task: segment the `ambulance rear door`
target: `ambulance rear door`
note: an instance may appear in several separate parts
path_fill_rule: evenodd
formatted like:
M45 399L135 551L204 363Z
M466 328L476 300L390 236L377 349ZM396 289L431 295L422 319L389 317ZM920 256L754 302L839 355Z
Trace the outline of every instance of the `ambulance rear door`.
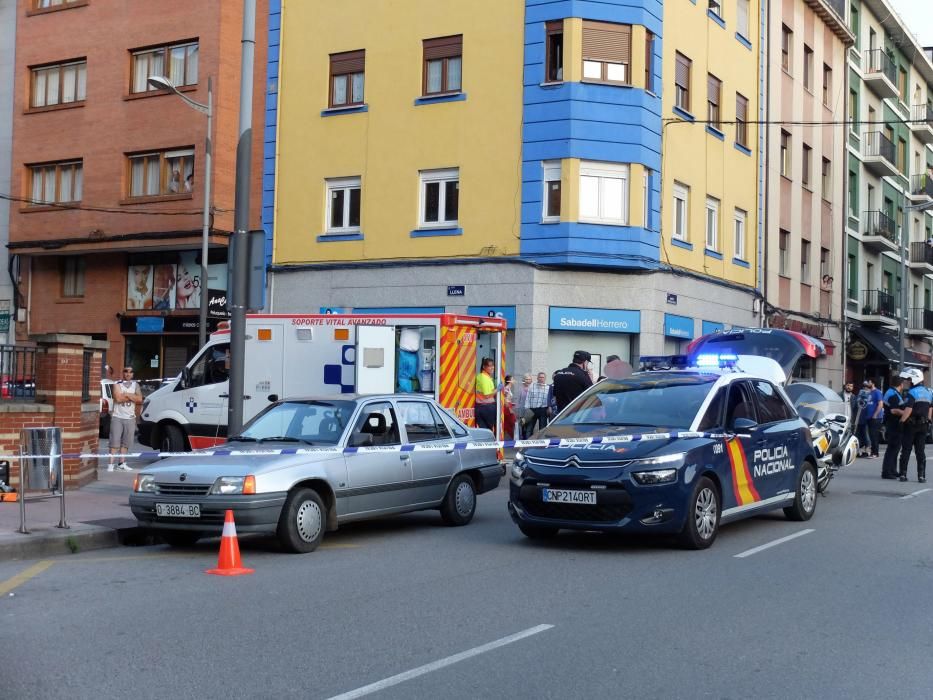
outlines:
M279 318L251 318L248 323L246 337L246 358L244 372L244 394L243 419L244 423L252 418L270 403L270 394L282 399L289 393L284 385L284 335L287 319Z
M396 332L394 326L373 326L359 325L356 330L356 391L361 394L390 394L395 392L395 370Z

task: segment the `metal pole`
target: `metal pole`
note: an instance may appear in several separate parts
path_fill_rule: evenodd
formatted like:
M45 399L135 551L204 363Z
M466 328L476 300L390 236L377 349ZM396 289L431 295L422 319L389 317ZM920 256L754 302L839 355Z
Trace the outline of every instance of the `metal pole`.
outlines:
M208 267L211 197L212 153L212 112L213 108L212 97L212 79L208 76L207 85L207 132L205 142L204 193L202 228L201 271L199 326L199 347L203 347L207 339L208 295Z
M906 314L908 313L907 302L908 299L907 290L908 285L907 274L906 256L909 251L909 247L905 242L905 238L909 240L909 208L906 201L906 194L905 192L903 207L903 229L900 239L901 259L900 263L901 271L901 312L899 315L899 362L898 369L901 373L905 368L905 336Z
M239 121L239 137L237 147L236 164L234 233L231 241L233 258L233 273L231 301L231 363L229 381L228 436L241 432L243 420L246 306L248 302L248 242L251 157L252 143L253 73L255 44L256 0L244 0L241 63Z

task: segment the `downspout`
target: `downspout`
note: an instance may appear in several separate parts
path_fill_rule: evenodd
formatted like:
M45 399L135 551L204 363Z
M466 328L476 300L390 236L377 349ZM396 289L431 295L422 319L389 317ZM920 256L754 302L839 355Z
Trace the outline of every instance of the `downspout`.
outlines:
M847 343L849 326L847 316L848 282L848 197L848 143L850 126L847 122L843 128L842 152L843 156L842 169L843 177L839 178L842 189L842 225L841 229L842 243L842 278L841 282L844 291L841 295L841 332L842 386L845 386L847 379ZM848 115L849 79L849 47L843 43L843 80L844 114ZM853 119L857 120L858 116L853 114Z
M765 0L765 12L760 14L760 34L765 36L765 43L759 42L759 118L760 122L759 129L759 209L764 215L759 217L759 274L761 293L759 327L765 327L765 308L768 298L768 246L770 238L769 234L770 138L770 124L771 106L769 97L770 93L770 62L771 38L768 30L771 7L771 0ZM764 125L764 135L760 127Z

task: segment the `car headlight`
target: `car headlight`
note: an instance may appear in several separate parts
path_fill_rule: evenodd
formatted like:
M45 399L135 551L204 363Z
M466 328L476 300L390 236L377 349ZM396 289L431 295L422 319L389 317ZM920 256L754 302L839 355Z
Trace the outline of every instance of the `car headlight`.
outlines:
M511 478L517 481L521 479L524 473L525 465L524 455L520 451L516 453L511 466Z
M155 493L157 492L154 474L138 474L135 480L134 487L134 492L145 493Z
M632 473L634 480L641 485L648 485L668 483L676 481L677 473L677 469L663 469L661 470L655 470L636 472Z
M223 476L216 479L209 493L213 495L232 495L255 494L255 477L251 475L247 476Z
M647 485L670 483L676 481L679 467L683 466L687 454L683 452L650 458L635 461L632 466L639 471L632 471L632 477L638 484Z

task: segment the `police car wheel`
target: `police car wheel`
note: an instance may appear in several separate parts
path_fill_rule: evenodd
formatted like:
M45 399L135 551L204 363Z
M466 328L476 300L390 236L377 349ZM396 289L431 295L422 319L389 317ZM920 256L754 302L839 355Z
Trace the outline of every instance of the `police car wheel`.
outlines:
M558 532L558 528L547 527L524 524L519 524L518 526L523 535L524 535L530 539L539 540L551 539L556 536Z
M704 549L710 547L717 537L721 513L721 506L719 492L714 483L708 477L701 477L695 486L688 505L688 511L686 521L679 537L680 544L689 549Z
M299 488L290 493L280 515L277 531L278 538L285 550L294 553L311 553L319 546L324 534L327 510L319 494L314 490L307 488Z
M817 496L817 481L815 469L810 462L806 462L799 472L795 496L793 504L783 509L785 516L789 519L795 521L805 521L810 519L815 511Z
M464 474L460 474L451 481L440 509L442 519L445 524L451 526L462 526L467 524L472 520L476 506L476 493L472 479Z

